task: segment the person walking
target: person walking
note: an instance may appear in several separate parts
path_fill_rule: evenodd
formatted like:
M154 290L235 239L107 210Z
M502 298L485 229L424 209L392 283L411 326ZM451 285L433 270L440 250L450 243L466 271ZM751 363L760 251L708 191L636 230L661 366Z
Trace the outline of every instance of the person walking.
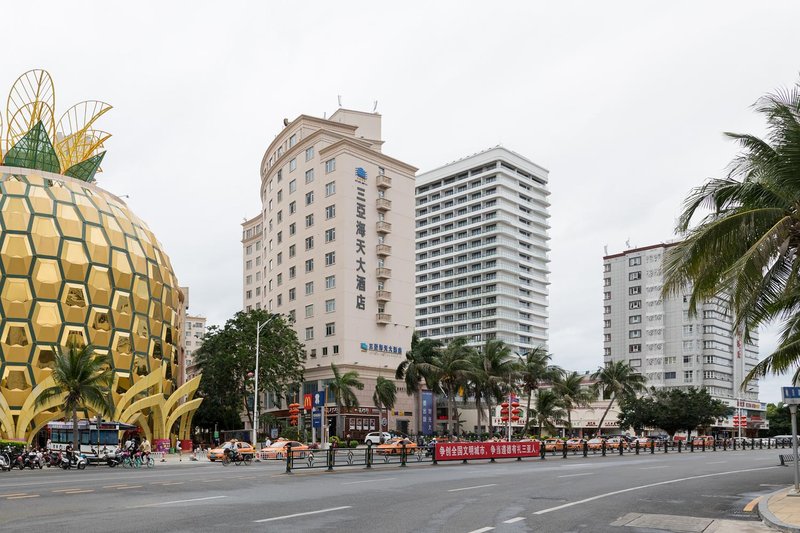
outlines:
M182 451L180 439L176 439L176 443L175 448L176 452L179 457L179 462L182 462Z

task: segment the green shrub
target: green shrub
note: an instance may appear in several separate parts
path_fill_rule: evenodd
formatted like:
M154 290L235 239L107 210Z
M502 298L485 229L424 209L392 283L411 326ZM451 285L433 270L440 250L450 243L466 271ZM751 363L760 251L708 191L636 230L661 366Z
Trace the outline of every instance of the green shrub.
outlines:
M358 444L359 444L357 440L351 440L349 443L349 447L352 448L357 448Z

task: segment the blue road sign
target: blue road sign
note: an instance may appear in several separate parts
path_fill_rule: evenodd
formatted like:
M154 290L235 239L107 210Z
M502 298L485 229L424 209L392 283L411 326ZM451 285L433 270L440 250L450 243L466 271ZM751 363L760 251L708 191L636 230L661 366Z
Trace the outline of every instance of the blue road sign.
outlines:
M321 409L315 407L312 411L312 427L317 428L322 428L322 416Z
M787 404L800 404L800 387L782 387L783 402Z
M314 393L313 400L313 406L316 407L320 407L324 405L325 403L325 392L323 391L318 391Z

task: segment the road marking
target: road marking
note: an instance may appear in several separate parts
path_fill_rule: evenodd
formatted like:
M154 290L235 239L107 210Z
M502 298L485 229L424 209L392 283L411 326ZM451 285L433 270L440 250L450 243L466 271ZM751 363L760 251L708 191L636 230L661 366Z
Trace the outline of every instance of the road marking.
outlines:
M22 496L27 495L27 493L10 493L8 494L4 494L0 495L0 497L9 498L7 497Z
M557 476L559 478L565 478L576 477L580 476L595 475L592 473L576 473L578 474L573 474Z
M757 497L747 504L743 509L744 512L752 512L762 498L763 497Z
M342 483L342 485L358 484L364 483L368 483L382 481L384 481L393 480L397 478L383 478L379 479L367 480L360 481L348 482Z
M173 501L162 502L146 505L145 505L139 507L161 506L173 504L210 500L224 498L228 497L224 495L218 495L220 496L215 496L199 498Z
M493 527L485 527L483 528L477 529L470 532L468 533L482 533L496 529Z
M88 489L86 490L75 490L71 491L63 492L63 494L73 494L90 493L95 491L92 489Z
M280 520L303 516L311 515L330 512L351 508L353 506L343 506L339 507L324 509L320 510L294 514L270 518L253 521L256 523L260 523Z
M111 485L101 487L106 489L113 488L118 488L125 487L128 485L126 484L118 484L116 485Z
M652 469L670 468L670 466L668 465L663 465L661 466L643 467L639 469L647 470Z
M40 496L38 495L21 495L17 496L12 496L5 499L12 500L29 498L35 498Z
M155 482L153 483L150 484L160 485L162 486L177 485L184 484L184 482Z
M496 486L498 484L485 484L487 485L482 485L466 487L448 490L448 492L455 492L459 491L476 489L481 488Z
M616 495L648 488L693 480L727 475L771 469L781 467L775 466L737 470L717 473L700 475L681 478L637 486L601 494L588 498L573 502L568 503L534 512L533 515L541 515L597 500Z
M717 461L713 462L708 462L705 464L720 464L727 463L727 461Z
M135 485L131 486L123 486L117 487L116 491L117 490L121 490L137 488L141 488L143 486L141 485Z
M81 490L81 488L77 487L76 488L60 489L52 490L51 492L57 493L62 492L67 492L77 490Z
M510 519L503 522L503 523L508 524L512 524L520 521L525 520L525 517L516 517L511 519Z

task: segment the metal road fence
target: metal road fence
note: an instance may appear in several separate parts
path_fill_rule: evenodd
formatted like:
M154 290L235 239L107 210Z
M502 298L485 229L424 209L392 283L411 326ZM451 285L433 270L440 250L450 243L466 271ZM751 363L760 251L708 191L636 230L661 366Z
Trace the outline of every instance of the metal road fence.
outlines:
M773 438L737 439L702 439L697 445L694 440L686 442L680 441L662 441L650 440L645 443L635 441L631 444L605 443L591 444L587 441L568 446L563 440L560 445L542 442L537 460L545 460L549 458L559 458L566 459L571 456L625 456L664 453L696 453L747 450L791 449L791 442L787 440L777 440ZM291 474L294 470L319 469L331 471L335 468L358 467L369 469L376 465L396 465L400 467L416 464L437 464L436 455L432 446L402 446L389 450L371 444L362 448L335 448L293 451L287 446L286 456L279 459L285 461L287 474ZM494 458L468 460L472 461L496 462ZM463 459L462 463L467 463L468 459ZM522 460L523 456L515 459Z

